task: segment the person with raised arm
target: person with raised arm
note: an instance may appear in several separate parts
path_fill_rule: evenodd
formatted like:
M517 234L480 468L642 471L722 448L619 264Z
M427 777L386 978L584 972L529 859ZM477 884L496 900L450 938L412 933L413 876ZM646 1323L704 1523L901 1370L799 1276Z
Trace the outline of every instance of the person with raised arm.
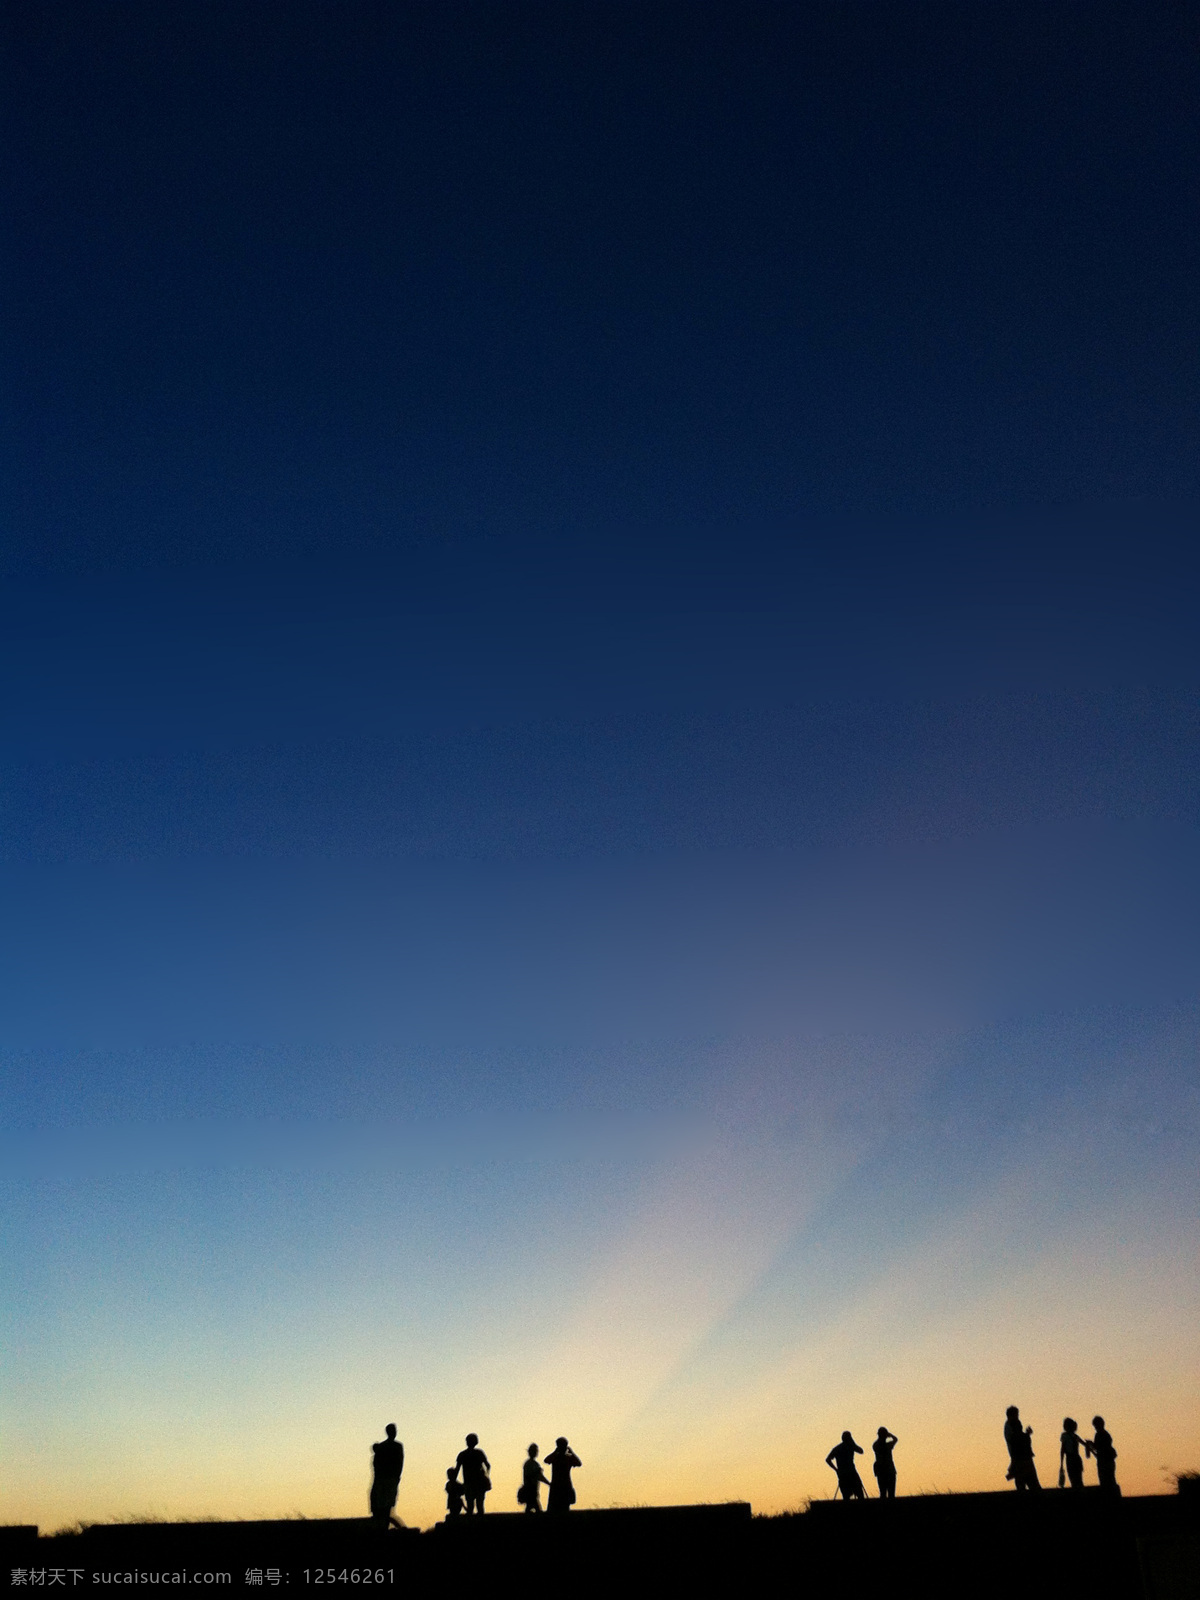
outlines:
M1117 1457L1111 1434L1107 1430L1102 1416L1097 1415L1093 1419L1094 1437L1089 1441L1085 1441L1085 1450L1088 1456L1096 1460L1100 1488L1119 1495L1120 1490L1115 1477L1115 1461Z
M874 1459L873 1472L877 1480L879 1496L882 1500L895 1498L896 1470L892 1452L899 1439L885 1427L881 1426L878 1430L873 1446Z
M567 1513L576 1499L576 1493L571 1481L571 1470L583 1464L570 1448L567 1438L560 1436L556 1441L556 1448L545 1457L546 1464L551 1466L552 1471L547 1510L552 1513Z
M854 1440L849 1430L843 1432L840 1443L833 1447L826 1458L826 1464L836 1471L839 1489L845 1502L851 1499L865 1500L866 1494L854 1460L855 1455L864 1453Z

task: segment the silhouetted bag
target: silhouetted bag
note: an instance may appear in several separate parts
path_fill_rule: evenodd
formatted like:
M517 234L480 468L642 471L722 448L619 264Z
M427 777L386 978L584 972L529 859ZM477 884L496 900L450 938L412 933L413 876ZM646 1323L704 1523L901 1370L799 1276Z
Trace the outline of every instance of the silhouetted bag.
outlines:
M1058 1488L1061 1489L1065 1488L1066 1475L1065 1474L1065 1466L1061 1465L1058 1476Z
M492 1484L490 1478L487 1474L483 1474L479 1481L479 1487L482 1492L489 1492L492 1488Z
M516 1492L517 1503L523 1506L528 1503L528 1492L525 1486L521 1485Z

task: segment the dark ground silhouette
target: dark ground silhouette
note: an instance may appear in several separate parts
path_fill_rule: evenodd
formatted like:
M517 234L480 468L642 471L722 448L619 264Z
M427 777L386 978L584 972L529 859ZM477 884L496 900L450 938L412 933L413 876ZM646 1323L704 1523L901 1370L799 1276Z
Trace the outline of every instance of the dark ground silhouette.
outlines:
M747 1505L574 1512L568 1517L529 1517L518 1511L444 1521L425 1534L394 1528L379 1534L370 1520L96 1526L80 1534L37 1539L27 1532L0 1530L0 1565L27 1572L76 1571L87 1588L97 1573L226 1570L239 1593L274 1570L280 1589L304 1590L320 1580L344 1590L370 1572L370 1587L429 1594L509 1592L549 1584L569 1589L572 1600L638 1600L686 1594L690 1600L717 1600L762 1590L814 1593L846 1588L851 1574L869 1589L884 1581L889 1592L939 1600L1061 1600L1066 1593L1086 1592L1089 1600L1193 1600L1200 1590L1200 1494L1115 1498L1096 1487L1078 1493L930 1495L860 1502L820 1501L801 1514L753 1518Z

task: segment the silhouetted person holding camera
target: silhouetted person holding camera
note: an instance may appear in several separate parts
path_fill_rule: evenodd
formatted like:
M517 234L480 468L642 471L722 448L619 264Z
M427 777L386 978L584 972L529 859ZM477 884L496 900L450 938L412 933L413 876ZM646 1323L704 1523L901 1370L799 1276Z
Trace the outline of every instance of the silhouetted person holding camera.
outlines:
M1115 1478L1115 1461L1118 1455L1114 1448L1111 1434L1105 1429L1103 1416L1095 1416L1093 1420L1094 1435L1091 1441L1085 1441L1085 1452L1096 1460L1100 1488L1119 1495L1120 1490Z
M532 1442L527 1449L527 1458L523 1465L523 1481L517 1497L526 1514L542 1513L540 1490L542 1485L550 1486L550 1481L546 1478L541 1464L538 1459L538 1445Z
M552 1471L547 1508L549 1513L567 1513L576 1499L576 1493L571 1481L571 1470L582 1465L581 1460L571 1451L567 1438L559 1436L556 1440L556 1448L544 1459Z
M466 1436L466 1448L457 1455L456 1462L457 1468L461 1470L467 1515L484 1513L484 1497L491 1488L490 1473L490 1463L483 1450L478 1447L478 1435L471 1433Z
M1077 1424L1073 1418L1065 1417L1063 1421L1063 1431L1060 1437L1059 1489L1064 1487L1064 1477L1069 1481L1070 1489L1081 1490L1083 1486L1084 1471L1082 1451L1085 1443L1079 1435L1077 1429Z
M454 1518L462 1514L465 1490L458 1477L458 1467L447 1469L445 1489L447 1504L447 1519Z
M1010 1465L1006 1476L1018 1491L1040 1490L1041 1486L1034 1463L1034 1454L1032 1446L1032 1428L1021 1424L1018 1407L1014 1405L1007 1408L1004 1435L1010 1458Z
M387 1424L385 1440L373 1444L373 1479L370 1495L370 1508L372 1519L379 1530L384 1532L394 1519L392 1514L398 1495L398 1489L404 1465L404 1447L396 1438L397 1429L395 1424Z
M855 1455L864 1453L853 1439L850 1431L844 1431L840 1443L834 1446L826 1458L826 1464L836 1470L839 1489L845 1502L851 1499L865 1500L866 1494L854 1460Z
M899 1439L885 1427L881 1426L873 1443L874 1462L873 1471L877 1481L880 1499L890 1499L895 1497L896 1471L892 1452Z

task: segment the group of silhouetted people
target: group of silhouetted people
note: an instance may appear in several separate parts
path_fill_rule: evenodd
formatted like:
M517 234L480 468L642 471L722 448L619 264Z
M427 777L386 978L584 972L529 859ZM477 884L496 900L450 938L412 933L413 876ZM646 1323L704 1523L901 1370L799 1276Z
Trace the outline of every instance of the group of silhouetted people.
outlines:
M572 1470L583 1464L570 1448L567 1438L559 1436L554 1449L543 1460L551 1469L551 1478L546 1478L536 1442L529 1445L516 1500L527 1513L542 1513L541 1487L548 1487L547 1512L566 1513L577 1498L571 1479ZM469 1433L453 1467L447 1469L445 1488L448 1520L463 1515L483 1515L486 1494L491 1490L491 1465L475 1433ZM382 1532L395 1521L393 1514L404 1463L404 1448L396 1439L396 1424L387 1424L385 1440L372 1445L374 1468L370 1499L371 1518Z
M554 1513L567 1512L577 1497L571 1479L571 1470L583 1464L571 1450L567 1438L559 1436L554 1449L544 1459L551 1469L551 1478L546 1478L536 1442L529 1445L522 1471L522 1483L517 1492L517 1500L527 1514L542 1513L541 1487L549 1488L547 1511ZM472 1433L466 1437L466 1449L459 1453L454 1467L448 1469L445 1487L448 1519L464 1513L483 1515L485 1494L491 1489L490 1463L478 1444L478 1437Z
M1066 1416L1060 1438L1059 1488L1083 1489L1084 1458L1095 1459L1100 1488L1120 1494L1115 1475L1116 1452L1102 1416L1093 1417L1094 1436L1089 1440L1080 1437L1075 1419ZM1006 1477L1020 1491L1041 1489L1034 1461L1032 1428L1022 1424L1017 1406L1007 1407L1004 1436L1011 1462ZM837 1473L837 1490L844 1501L868 1498L854 1458L865 1453L848 1430L826 1456L826 1463ZM881 1425L872 1446L875 1460L873 1467L880 1499L895 1498L896 1470L893 1454L898 1438Z
M547 1480L538 1457L538 1447L536 1443L529 1444L523 1470L523 1482L517 1493L518 1503L522 1505L526 1514L541 1512L540 1490L544 1484L549 1489L547 1510L552 1513L566 1512L577 1498L571 1479L571 1470L582 1465L581 1461L571 1450L566 1437L558 1437L555 1449L544 1459L551 1467L551 1478Z
M1115 1474L1116 1451L1102 1416L1093 1417L1094 1434L1091 1440L1081 1438L1075 1418L1065 1417L1060 1438L1059 1469L1059 1487L1084 1488L1084 1456L1096 1460L1099 1487L1110 1492L1120 1493ZM1035 1466L1031 1427L1022 1424L1017 1406L1007 1407L1004 1435L1010 1459L1010 1465L1006 1477L1018 1491L1038 1490L1042 1487Z
M837 1492L841 1493L843 1500L864 1500L867 1496L854 1459L856 1455L865 1453L857 1444L849 1431L844 1431L839 1443L832 1448L825 1462L836 1471L838 1482ZM880 1426L872 1446L874 1455L873 1472L876 1477L880 1499L891 1499L895 1497L896 1471L893 1454L898 1438L884 1426Z
M570 1474L582 1464L562 1435L542 1463L537 1443L529 1444L516 1500L527 1515L541 1513L541 1487L548 1488L548 1513L568 1512L576 1497ZM1083 1489L1085 1457L1096 1461L1100 1488L1120 1494L1115 1475L1116 1452L1102 1416L1093 1417L1093 1438L1081 1438L1074 1418L1064 1417L1060 1439L1059 1488ZM491 1487L491 1465L475 1433L469 1433L453 1467L447 1469L445 1489L448 1518L483 1514L485 1498ZM391 1524L404 1462L404 1447L396 1440L396 1424L387 1424L385 1439L373 1445L374 1473L370 1496L371 1516L381 1530ZM1022 1424L1018 1406L1007 1407L1004 1435L1010 1463L1006 1477L1019 1492L1041 1489L1034 1459L1031 1427ZM847 1429L825 1459L837 1475L837 1491L845 1501L868 1498L854 1458L864 1452ZM893 1453L899 1438L882 1425L872 1443L874 1472L880 1500L895 1498L897 1475ZM551 1467L550 1479L545 1476L544 1466Z

